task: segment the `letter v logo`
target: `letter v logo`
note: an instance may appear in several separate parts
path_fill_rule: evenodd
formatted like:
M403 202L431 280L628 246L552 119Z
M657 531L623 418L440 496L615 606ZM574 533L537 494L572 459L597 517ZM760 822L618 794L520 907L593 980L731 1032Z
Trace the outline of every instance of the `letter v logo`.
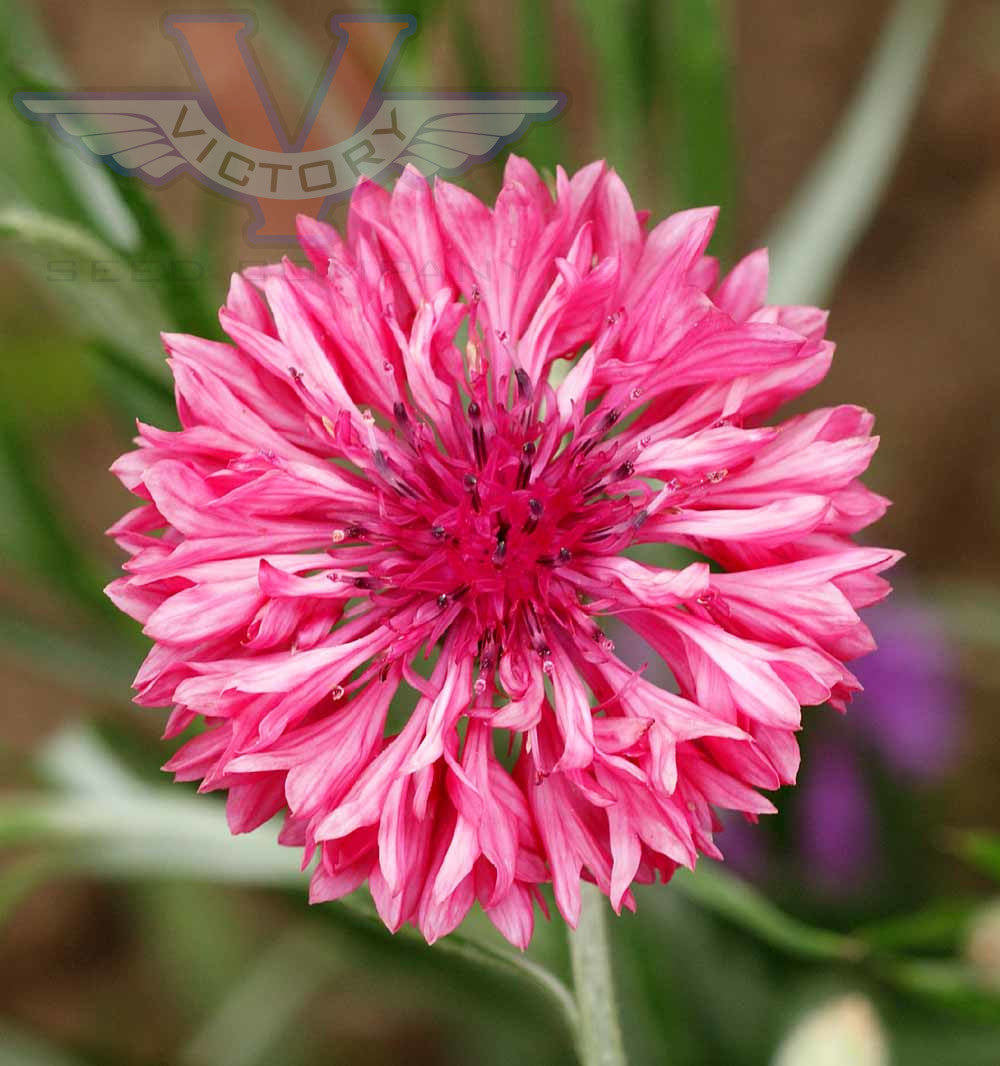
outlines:
M220 125L231 138L251 147L273 152L294 153L321 148L352 135L390 74L403 41L416 31L413 16L333 15L329 25L334 42L315 93L295 140L288 136L263 73L249 43L255 29L253 17L245 14L177 14L164 19L163 31L175 39L190 74L213 106ZM294 238L296 213L307 213L319 218L327 208L326 198L284 200L260 197L253 201L256 217L246 233L251 240L286 243ZM191 136L197 129L173 132L175 136Z
M426 174L455 175L492 158L536 121L553 119L567 102L560 93L432 93L383 91L404 41L416 30L412 16L341 15L331 18L332 47L299 130L290 136L278 115L274 99L250 45L254 20L246 14L176 14L164 20L164 31L177 45L196 87L181 90L149 92L17 93L16 104L29 119L47 122L55 133L88 156L152 184L164 184L185 171L213 188L248 204L254 213L246 235L252 242L289 244L295 240L294 216L300 212L320 217L333 200L348 196L361 177L386 178L410 165Z

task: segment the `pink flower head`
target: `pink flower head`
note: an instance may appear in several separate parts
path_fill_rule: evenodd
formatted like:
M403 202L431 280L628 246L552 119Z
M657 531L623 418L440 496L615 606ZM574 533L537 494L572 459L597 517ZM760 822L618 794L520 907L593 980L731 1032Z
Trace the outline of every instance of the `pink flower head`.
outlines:
M108 593L156 642L135 681L141 705L175 704L165 733L173 738L200 718L206 726L166 764L178 778L228 792L228 824L239 834L283 811L282 842L304 848L314 902L339 898L366 882L388 928L414 922L430 942L456 927L476 899L502 934L521 948L529 942L541 884L552 881L557 909L575 925L582 878L597 883L616 909L634 906L630 887L693 865L699 853L717 857L715 808L736 809L752 819L774 807L759 793L795 781L801 706L829 702L842 709L858 685L843 663L874 646L855 610L883 598L894 551L855 546L850 536L883 514L887 502L859 484L875 445L870 414L848 405L764 425L770 412L823 378L833 356L821 310L766 305L767 254L750 254L722 282L706 250L717 211L684 211L647 230L617 175L598 162L569 177L559 170L554 196L530 164L512 157L493 210L459 187L406 172L392 194L365 182L352 199L346 237L309 217L298 220L309 269L289 262L234 278L221 322L232 343L166 335L182 429L171 433L140 424L138 446L112 469L143 502L111 530L131 559ZM613 617L639 634L672 670L676 692L659 687L619 659L601 624ZM637 545L678 545L707 558L674 570L637 561L626 552Z

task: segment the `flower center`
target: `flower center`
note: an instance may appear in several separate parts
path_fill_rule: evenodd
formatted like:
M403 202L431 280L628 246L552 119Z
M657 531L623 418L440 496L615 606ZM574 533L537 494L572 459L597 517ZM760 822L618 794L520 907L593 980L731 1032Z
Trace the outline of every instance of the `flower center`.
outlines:
M367 473L382 504L377 528L337 530L348 561L365 569L355 582L375 598L422 594L443 610L458 604L472 610L483 627L507 621L521 605L550 601L561 569L586 554L610 555L632 540L641 520L641 497L636 499L633 463L618 454L618 445L607 437L621 415L616 409L594 411L581 421L578 437L570 437L556 421L538 421L529 384L516 377L512 407L471 401L464 413L465 425L447 442L433 439L430 427L411 416L402 402L395 405L395 447L372 445ZM367 542L368 548L347 543L349 539ZM576 594L567 583L564 594L575 599Z

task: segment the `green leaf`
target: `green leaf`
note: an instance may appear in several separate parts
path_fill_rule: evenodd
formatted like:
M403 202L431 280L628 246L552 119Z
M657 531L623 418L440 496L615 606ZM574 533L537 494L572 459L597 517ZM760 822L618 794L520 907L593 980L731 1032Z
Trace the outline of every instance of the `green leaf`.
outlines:
M87 340L104 339L126 353L151 374L164 381L170 380L158 333L166 317L149 287L136 281L134 269L122 256L85 229L74 223L21 206L0 207L0 237L15 243L22 251L20 265L32 267L54 305L66 315L67 323Z
M799 958L839 961L857 961L865 957L868 950L864 942L852 937L813 927L787 915L762 896L751 886L737 877L703 860L695 872L679 871L671 882L672 886L693 901L750 932L776 948Z
M189 254L180 246L139 179L108 169L102 174L118 210L127 213L132 235L125 245L121 257L133 267L134 277L143 279L141 283L158 285L174 329L212 337L219 332L214 308L207 298L203 263ZM55 85L19 70L16 79L21 91L54 92ZM77 187L71 183L63 192L62 213L81 218L85 213L79 209ZM48 170L61 175L60 161L48 147L59 145L45 127L37 127L43 137Z
M676 143L676 158L664 158L663 166L675 172L680 198L684 206L718 205L722 208L713 241L713 250L724 256L730 246L734 217L735 171L729 73L731 62L720 0L687 0L666 5L662 10L667 17L667 47L661 60L670 86L679 134L675 141L668 141L667 150L672 152Z
M258 934L246 912L234 906L232 893L221 887L197 883L156 881L133 886L129 899L133 919L142 936L145 956L155 958L165 992L177 1005L185 1018L197 1025L212 1016L253 961L259 949Z
M108 169L58 140L49 127L25 118L13 106L0 111L0 132L4 146L4 170L0 183L9 197L49 213L79 221L118 248L132 248L139 239L138 230L116 195ZM20 91L48 91L72 85L73 80L54 51L33 5L21 3L0 4L0 90L7 99Z
M970 919L980 904L972 900L959 900L945 899L910 914L906 914L866 924L854 930L852 936L881 951L921 950L928 951L953 950L963 937Z
M898 988L935 1006L982 1020L1000 1023L1000 997L984 988L975 974L967 965L951 960L907 960L884 962L879 968L880 975Z
M141 237L140 244L126 255L139 277L152 277L153 281L143 284L157 284L162 294L164 307L175 330L212 338L221 335L214 302L207 294L211 291L211 283L204 276L204 264L180 246L138 178L121 175L111 170L112 180Z
M276 888L293 886L304 895L308 876L299 871L297 854L278 844L275 826L263 826L251 836L233 837L227 830L221 805L206 799L196 800L142 789L124 799L97 799L85 795L64 797L28 794L0 798L0 847L45 843L59 846L67 869L104 878L131 880L202 880L214 883ZM434 948L504 973L524 977L554 1001L566 1019L576 1019L572 996L560 979L526 956L452 934ZM370 926L382 928L368 902L352 896L331 906L345 909ZM395 936L422 941L418 931L405 926Z
M770 302L775 303L819 303L827 300L848 258L866 230L881 201L902 146L904 137L921 95L934 43L946 8L945 0L897 0L853 99L834 134L791 202L786 206L766 242L771 251Z
M288 931L267 947L239 977L231 982L227 995L180 1051L178 1059L181 1066L214 1066L223 1062L230 1066L251 1066L285 1060L285 1037L320 986L334 978L343 963L308 931L300 927Z
M96 380L108 398L123 415L130 435L134 434L136 419L166 429L178 429L179 425L173 391L167 382L109 342L98 340L89 345L88 350Z
M518 21L520 61L517 84L524 90L536 92L557 91L555 66L556 50L553 42L552 25L553 11L549 5L539 5L533 0L521 0L520 15ZM568 158L563 123L557 121L534 124L518 143L517 152L530 159L540 171L553 171L557 164L569 167L580 161Z
M133 777L86 730L72 729L57 735L42 751L42 770L55 784L70 791L63 795L16 795L0 798L0 847L46 842L60 847L60 855L72 869L98 876L128 879L200 880L261 887L294 887L304 894L307 877L299 868L297 853L278 844L276 824L270 823L245 836L231 836L220 804L175 794L176 790L149 788ZM506 974L525 978L552 1000L571 1027L575 1025L575 1002L561 979L523 954L451 933L435 948ZM362 893L336 903L336 907L349 909L360 921L382 928L369 899ZM418 931L405 926L396 936L423 941Z
M954 839L954 849L959 856L982 873L1000 882L1000 835L985 831L980 832L968 832L957 834Z
M642 126L645 88L637 75L638 68L629 29L635 13L634 0L622 5L610 5L601 0L581 0L576 6L577 14L585 30L588 43L594 50L595 68L592 83L599 88L598 97L601 154L629 181L634 181L643 131Z

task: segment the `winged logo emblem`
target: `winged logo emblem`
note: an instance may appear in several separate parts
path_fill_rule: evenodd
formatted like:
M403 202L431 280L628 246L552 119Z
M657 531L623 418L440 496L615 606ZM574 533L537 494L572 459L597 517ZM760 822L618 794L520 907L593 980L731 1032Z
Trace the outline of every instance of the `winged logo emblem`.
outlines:
M276 200L290 209L322 214L331 202L347 196L361 178L385 179L411 164L425 174L455 175L494 157L533 123L553 119L566 104L561 93L448 94L384 93L379 91L401 40L414 31L413 19L397 16L395 42L354 132L333 144L316 147L316 105L296 144L291 146L272 116L268 136L239 139L239 121L226 122L200 64L192 63L192 45L200 39L191 29L222 31L215 43L236 45L252 26L245 16L183 16L177 16L167 32L183 39L198 90L152 93L21 92L15 95L16 104L26 117L49 124L54 133L91 160L158 186L187 173L216 191L248 201L265 217L270 206L271 228L257 226L265 237L275 238ZM334 17L332 29L349 43L359 21L384 22L387 17ZM334 89L332 83L343 49L328 64L325 104ZM240 56L255 85L256 73L244 49ZM258 84L263 108L270 106Z
M507 144L521 136L531 122L556 112L562 101L554 96L386 98L373 119L351 137L325 149L293 153L264 151L238 142L207 118L199 100L77 94L60 98L49 94L22 93L16 98L21 109L35 119L48 122L57 134L117 170L155 184L174 179L180 171L189 172L217 190L280 199L306 199L349 192L361 175L375 178L411 163L426 175L440 172L452 175L493 157Z

